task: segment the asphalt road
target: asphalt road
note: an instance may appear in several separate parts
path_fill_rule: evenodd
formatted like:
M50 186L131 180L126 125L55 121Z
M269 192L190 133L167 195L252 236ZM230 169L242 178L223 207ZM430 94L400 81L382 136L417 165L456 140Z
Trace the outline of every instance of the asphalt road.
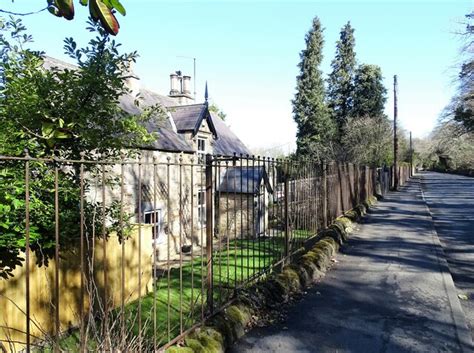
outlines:
M310 290L307 295L290 309L286 321L267 327L254 329L234 345L230 352L358 352L362 353L417 352L471 352L471 337L444 254L433 227L433 222L422 196L419 181L413 181L403 191L389 194L386 200L378 204L357 231L353 233L348 243L337 256L337 261L324 279Z
M435 223L435 227L443 247L454 282L461 297L467 296L467 300L460 300L472 334L474 337L474 178L440 173L426 172L421 174L422 178L422 189Z

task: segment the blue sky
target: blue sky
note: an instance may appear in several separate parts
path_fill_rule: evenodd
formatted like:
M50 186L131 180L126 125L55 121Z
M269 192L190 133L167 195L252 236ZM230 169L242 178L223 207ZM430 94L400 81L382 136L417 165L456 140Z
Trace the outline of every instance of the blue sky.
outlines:
M423 136L432 129L441 110L448 102L455 88L453 81L458 71L460 39L455 32L463 29L464 15L472 10L472 2L462 0L440 1L274 1L183 1L121 0L128 12L126 17L118 16L121 26L117 40L122 43L125 51L137 50L140 55L135 71L141 79L141 85L163 94L169 92L169 73L179 69L192 76L192 60L180 56L197 57L197 88L198 100L202 100L205 81L208 80L210 97L227 113L227 119L233 130L251 147L280 147L286 151L294 147L296 129L291 112L291 100L294 94L300 52L304 46L304 37L310 26L313 17L318 15L325 29L325 43L322 69L327 75L341 27L349 20L355 29L357 59L359 63L378 64L381 68L391 97L393 75L397 73L399 82L399 117L405 129L413 131L414 136ZM85 29L86 9L76 3L76 19L71 22L56 18L46 13L24 17L24 22L35 37L34 47L61 59L66 59L62 52L62 40L72 35L81 44L86 44L89 35ZM15 2L6 1L0 8L12 11L28 11L38 9L47 1L15 0ZM389 98L385 112L392 118L393 101Z

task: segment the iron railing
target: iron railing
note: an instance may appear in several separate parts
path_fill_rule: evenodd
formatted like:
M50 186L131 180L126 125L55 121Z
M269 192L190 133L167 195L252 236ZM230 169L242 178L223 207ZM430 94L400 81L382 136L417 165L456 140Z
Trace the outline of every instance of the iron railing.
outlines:
M231 157L184 155L142 151L138 160L122 157L115 160L66 159L0 156L1 176L13 184L4 190L0 205L11 207L9 217L18 223L1 226L0 237L13 237L21 245L18 250L3 247L0 263L0 344L5 351L38 351L44 349L56 351L159 351L178 341L186 333L229 304L244 285L261 278L286 262L309 239L343 213L375 193L384 194L388 189L392 171L340 163L319 164L315 162L237 155ZM407 167L400 167L401 182L408 179Z

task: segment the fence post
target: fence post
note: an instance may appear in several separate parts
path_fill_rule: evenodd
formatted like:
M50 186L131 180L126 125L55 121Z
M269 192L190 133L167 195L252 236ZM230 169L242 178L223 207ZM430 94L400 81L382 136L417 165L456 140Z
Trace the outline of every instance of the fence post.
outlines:
M289 178L290 180L289 172L290 174L289 165L289 161L287 161L284 185L284 197L285 221L284 219L285 225L285 238L284 253L285 261L283 261L283 265L285 263L290 251L289 250L289 235L290 231L289 216Z
M212 187L213 183L212 172L212 155L207 154L206 157L205 177L206 187L206 248L207 270L207 305L209 313L212 314L213 312L213 210Z
M321 162L322 176L322 215L323 215L322 219L323 223L323 227L326 228L327 226L327 210L328 206L327 199L327 165L323 162L322 164Z

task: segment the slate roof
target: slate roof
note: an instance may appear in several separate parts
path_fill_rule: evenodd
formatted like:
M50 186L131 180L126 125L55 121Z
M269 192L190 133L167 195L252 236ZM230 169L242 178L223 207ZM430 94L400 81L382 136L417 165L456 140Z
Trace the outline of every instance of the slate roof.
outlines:
M233 155L234 153L238 154L248 155L252 154L245 144L237 137L225 123L222 119L220 119L216 113L211 112L210 114L218 137L215 141L214 148L214 154L218 155L229 156Z
M193 105L175 106L169 108L170 112L172 115L178 132L195 131L199 126L198 121L202 118L205 113L205 108L203 104L191 104Z
M239 154L251 154L250 150L241 141L217 115L208 111L206 103L176 106L176 101L169 97L161 95L146 89L140 89L141 103L142 106L150 106L159 104L165 107L169 113L168 118L151 120L146 126L148 131L155 132L158 136L157 140L144 148L172 152L179 152L194 153L196 151L192 144L186 140L182 133L189 132L197 133L203 119L207 120L210 129L214 136L214 154L225 156L232 156L234 153ZM120 107L129 114L139 114L141 109L134 104L135 96L131 94L127 94L119 98ZM62 61L45 55L43 65L47 70L55 66L61 70L67 69L74 70L78 67Z
M147 148L165 151L193 153L195 151L192 145L185 139L183 135L177 133L174 128L169 118L161 119L152 119L147 123L146 127L149 132L155 132L158 138L150 145L145 147ZM140 92L142 106L150 106L160 104L166 107L175 104L174 100L168 97L160 95L145 89L141 89ZM123 110L130 114L140 114L140 109L134 103L135 98L131 95L125 95L120 98L120 105Z
M258 194L259 188L263 180L265 184L267 191L271 193L273 192L265 167L261 166L245 166L241 167L229 167L221 176L220 184L218 190L219 192L230 193Z

